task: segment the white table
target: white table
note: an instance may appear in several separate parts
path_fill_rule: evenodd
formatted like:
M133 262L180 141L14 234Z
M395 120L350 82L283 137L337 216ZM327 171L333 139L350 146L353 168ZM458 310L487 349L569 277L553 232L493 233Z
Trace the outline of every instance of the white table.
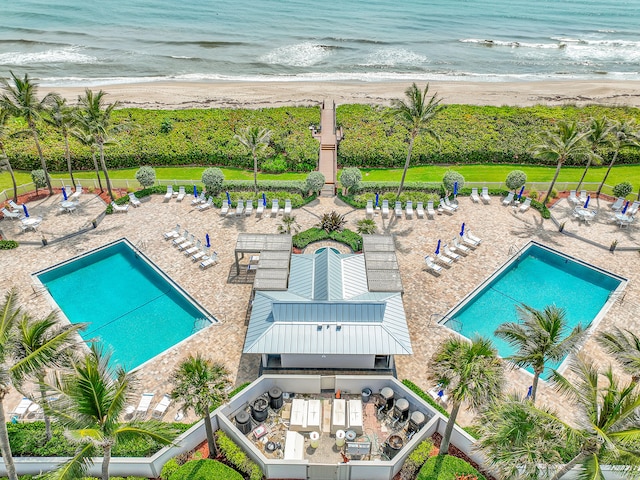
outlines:
M66 212L71 213L76 210L77 206L78 206L78 202L70 201L72 200L69 200L61 202L61 206Z
M615 217L621 227L628 225L632 222L634 218L631 216L619 212L615 214Z
M36 231L38 226L40 225L42 221L42 217L28 217L21 220L25 230L30 229Z
M591 210L585 209L582 207L576 207L574 211L578 218L588 224L589 222L595 218L596 214L595 212Z

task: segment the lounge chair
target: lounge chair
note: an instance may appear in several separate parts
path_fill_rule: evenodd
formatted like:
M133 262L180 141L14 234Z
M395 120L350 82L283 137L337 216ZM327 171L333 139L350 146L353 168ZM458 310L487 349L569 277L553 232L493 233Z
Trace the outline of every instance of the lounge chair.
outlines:
M178 236L173 239L172 243L175 247L186 241L189 235L187 229L185 229L182 234Z
M482 199L483 203L488 204L490 203L490 197L488 193L488 187L483 187L481 195L481 201Z
M424 218L424 213L423 202L418 202L416 208L416 214L418 219L420 219Z
M12 212L23 212L23 205L21 204L16 204L13 200L9 200L8 203L9 206Z
M202 248L201 249L201 250L193 254L191 257L194 262L197 261L203 261L209 258L209 255L208 255L210 247L206 247Z
M585 190L581 190L578 199L580 203L582 203L586 202L587 196L587 191Z
M185 187L180 185L179 190L176 200L177 202L181 202L186 196Z
M248 200L246 204L245 212L245 216L251 216L251 215L253 212L253 202L252 200Z
M163 200L165 202L167 202L172 198L173 194L173 187L172 185L168 185L167 188L167 190Z
M394 211L396 219L397 218L401 218L402 216L402 206L400 201L396 201Z
M83 188L82 186L78 184L76 187L75 191L69 198L69 200L78 200L82 194L83 192Z
M455 261L459 260L461 257L460 255L452 251L447 244L443 244L443 251L446 256L453 259Z
M244 202L243 200L239 200L237 203L237 206L235 212L235 216L242 216L242 215L244 212Z
M373 204L373 200L368 200L366 206L366 218L373 218L374 214Z
M465 233L462 237L460 237L461 242L466 246L471 248L474 249L478 247L478 243L474 241L469 238L466 232Z
M13 411L9 413L10 418L14 418L18 420L24 417L26 413L29 408L33 403L29 398L23 397L19 403Z
M213 207L213 197L210 196L207 200L207 201L197 206L197 209L201 211L209 209Z
M226 215L228 217L235 217L236 215L236 209L233 209L232 205L233 204L229 203L229 210ZM239 206L240 202L239 200L237 203L237 206Z
M519 210L520 212L524 212L528 210L530 208L531 202L531 198L526 198L524 202L520 207Z
M192 198L191 204L192 206L196 206L206 201L204 194L202 192L200 196L194 196L193 200Z
M128 194L129 198L129 203L135 207L139 207L141 204L140 200L135 196L135 193L130 193Z
M164 233L163 236L165 240L178 238L180 230L180 226L178 223L174 228L173 230Z
M161 419L165 414L168 408L171 403L171 397L167 394L165 394L158 404L157 404L152 413L152 418L157 419Z
M271 216L275 218L278 214L279 210L279 203L278 199L274 199L272 202Z
M466 230L464 236L468 238L470 240L474 242L478 245L479 245L482 243L482 239L474 235L470 230Z
M412 219L413 217L413 210L412 201L407 201L406 206L406 210L405 208L406 214L406 218L408 219Z
M453 251L459 254L464 256L468 255L471 251L471 249L461 243L457 236L452 239L452 246L449 248Z
M631 216L635 216L640 206L640 201L634 201L632 205L628 209L626 213L627 215Z
M190 234L188 239L181 243L177 245L179 251L183 251L189 248L194 245L195 240L195 236L194 234Z
M480 199L480 198L478 194L478 189L476 188L472 188L472 192L470 196L471 200L475 203L479 203Z
M265 207L263 202L259 200L258 199L258 204L256 210L256 216L258 217L262 217L264 210Z
M230 209L230 203L229 205L228 201L224 200L220 211L220 215L222 216L226 216L228 213ZM209 198L212 200L212 197Z
M125 213L127 212L129 208L129 204L121 205L123 206L118 205L114 202L111 202L111 206L112 206L114 212L119 213Z
M200 240L197 240L195 245L188 248L184 249L183 253L184 251L185 256L191 256L201 249L202 244Z
M434 202L432 201L428 201L427 204L427 216L433 219L435 215L434 204Z
M283 215L286 216L290 216L292 209L291 200L286 198L285 203L284 211Z
M7 209L3 207L1 211L5 219L6 218L11 218L12 220L16 219L20 219L24 218L24 214L18 211L12 212Z
M153 393L143 393L140 400L135 412L135 418L142 418L146 417L149 408L151 404L153 398L155 394Z
M625 200L623 197L618 197L615 202L611 205L611 209L615 211L621 210L624 204Z
M438 275L440 274L442 270L441 266L435 263L433 258L429 256L425 256L425 261L427 268L433 272Z
M73 194L73 190L71 186L64 186L63 188L66 194L68 200Z
M204 270L217 263L217 259L218 255L216 252L213 252L211 256L207 259L205 260L200 263L200 268Z
M439 387L433 389L429 391L429 393L436 402L446 407L448 399L448 395Z
M382 218L388 218L389 216L389 207L388 200L384 199L382 203Z
M452 214L455 213L455 210L451 207L446 204L444 198L441 198L440 201L439 205L439 209L441 209L446 213L450 215L454 215Z
M449 198L445 196L444 198L444 202L446 206L447 206L455 211L458 209L458 204L456 203L452 203L449 199Z
M449 266L453 264L455 260L445 255L442 252L435 255L435 260L443 264L444 265Z
M514 194L513 192L509 192L507 196L503 199L502 204L505 206L507 206L511 204L514 198Z

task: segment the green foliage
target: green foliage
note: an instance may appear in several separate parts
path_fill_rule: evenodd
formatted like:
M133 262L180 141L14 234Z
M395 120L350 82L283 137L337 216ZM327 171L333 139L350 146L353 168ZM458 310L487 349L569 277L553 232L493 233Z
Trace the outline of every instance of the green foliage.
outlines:
M261 164L261 170L266 173L277 174L283 173L287 171L287 167L288 167L287 163L285 159L281 157L277 157L266 161Z
M297 193L302 196L306 196L308 192L304 181L282 181L273 180L269 181L258 181L258 187L260 191L286 191L294 193ZM223 182L223 189L228 191L241 190L248 191L253 189L253 181L245 180L227 180Z
M403 478L415 478L415 476L418 471L430 457L430 454L434 446L433 442L429 438L419 444L407 458L404 463L402 468L403 474Z
M353 192L357 190L358 186L362 179L362 174L358 168L354 167L350 167L342 170L339 181L344 189L345 188L348 192Z
M206 190L209 195L217 195L222 189L224 179L224 175L220 169L215 167L205 169L202 175L202 182L205 186Z
M378 182L367 181L359 183L358 192L361 193L366 192L379 193L396 191L399 185L399 181L391 182L393 181ZM402 189L404 190L439 193L442 187L442 184L438 182L418 182L406 181Z
M44 170L40 169L36 169L31 171L31 176L32 180L35 185L36 189L41 188L43 188L47 186L46 178L46 174Z
M11 240L0 240L0 250L5 250L14 249L18 247L19 246L18 242Z
M540 193L535 190L530 190L527 194L527 196L533 200L538 200Z
M329 232L329 238L336 241L344 244L348 246L355 252L362 251L362 237L357 233L345 228L340 231L335 231Z
M546 206L542 203L532 199L531 206L533 208L541 212L541 214L542 218L547 219L551 218L551 216L550 212Z
M306 178L305 184L307 192L313 192L317 193L322 189L325 183L325 176L321 172L317 171L312 171L314 172L310 172Z
M346 245L356 252L362 250L362 237L356 233L346 228L341 231L336 231L328 232L322 229L316 227L312 227L293 236L293 246L297 248L302 249L314 242L330 239L337 241Z
M454 192L454 184L457 182L458 193L464 186L465 180L463 176L458 172L454 170L448 170L443 177L443 184L446 191L450 192Z
M457 480L458 476L465 475L472 475L478 480L486 480L484 476L468 463L461 459L450 455L438 455L428 459L420 471L416 480Z
M297 248L302 249L314 242L324 240L329 238L328 232L320 228L312 227L293 236L293 246Z
M147 188L153 186L155 182L156 178L156 173L154 168L149 166L143 166L138 169L135 175L136 180L144 187L142 188Z
M297 222L294 216L284 216L281 221L277 228L278 233L282 234L286 234L297 233L300 231L300 226Z
M160 132L164 134L166 134L170 133L173 129L173 123L171 119L169 118L164 118L162 121L160 128Z
M633 186L628 182L621 182L613 187L613 195L617 197L623 197L623 198L630 194L633 190Z
M250 382L245 382L231 391L228 395L229 400L231 398L242 391L243 390L248 386L250 385Z
M235 466L234 467L248 476L250 480L261 480L263 477L262 472L256 463L253 462L240 447L233 442L222 430L217 430L215 434L216 434L218 445L229 463Z
M356 230L358 234L374 234L377 230L377 225L373 219L365 218L366 219L361 219L356 222L357 228Z
M417 395L432 407L447 418L449 417L449 412L436 402L431 396L426 393L419 387L408 379L405 379L401 382L414 393Z
M177 458L171 458L164 464L161 470L160 476L161 480L169 480L173 473L180 469L180 465L176 459Z
M315 226L323 230L324 230L328 233L335 231L341 231L346 223L344 216L345 215L341 215L334 211L323 214L319 223Z
M514 191L520 188L525 185L527 178L526 173L521 170L512 170L507 176L505 182L507 188Z
M171 475L170 480L243 480L243 476L231 468L215 460L205 459L187 462Z

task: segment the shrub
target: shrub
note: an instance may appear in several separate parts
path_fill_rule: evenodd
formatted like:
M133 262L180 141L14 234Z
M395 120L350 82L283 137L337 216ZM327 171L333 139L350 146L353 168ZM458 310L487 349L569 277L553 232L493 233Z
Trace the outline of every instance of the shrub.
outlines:
M428 459L422 468L421 468L416 480L455 480L462 475L471 475L470 479L474 478L478 480L486 480L484 476L478 472L475 468L465 461L456 457L448 455L438 455Z
M171 475L170 480L243 480L243 476L231 468L215 460L206 459L187 462Z
M325 176L321 172L317 171L313 171L308 174L305 181L307 192L311 192L318 193L323 187L325 183Z
M438 404L431 396L427 394L419 387L415 384L409 380L406 379L401 381L404 385L421 398L432 407L447 418L449 417L448 411Z
M242 391L243 390L249 385L250 385L250 382L245 382L231 391L228 395L229 400L231 398Z
M515 191L519 189L525 185L527 177L526 173L520 170L514 170L509 172L506 178L505 183L508 189Z
M202 182L205 186L206 190L209 195L217 195L222 189L224 179L224 175L220 168L213 167L205 169L202 175Z
M353 193L358 187L362 179L362 174L358 168L353 167L343 169L340 178L340 182L343 188L348 192Z
M162 121L160 128L160 132L164 134L166 134L170 133L173 129L173 123L171 119L169 118L164 118Z
M311 243L318 241L324 240L329 238L328 234L325 230L315 227L306 230L301 232L293 236L292 240L293 246L297 248L302 249Z
M623 182L618 184L613 187L613 195L617 197L623 197L623 198L630 194L633 190L633 186L628 182Z
M278 233L282 234L286 234L297 233L300 231L300 226L297 222L294 216L284 216L279 225L278 223L277 229Z
M175 458L171 458L164 464L161 470L160 476L161 480L169 480L173 473L177 471L181 466Z
M5 250L14 249L18 247L18 242L11 240L0 240L0 250Z
M345 228L341 231L333 231L329 233L329 238L336 241L344 244L350 247L353 251L358 252L362 250L363 241L361 235L357 234L357 233Z
M280 157L276 157L276 158L263 162L261 166L261 170L266 173L276 174L283 173L287 171L287 164L285 160Z
M39 188L43 188L47 186L46 175L44 170L40 169L36 169L31 171L31 177L34 184L37 192Z
M539 192L538 192L535 190L530 190L527 196L533 200L538 200L539 196Z
M357 227L356 231L361 235L366 234L374 234L377 230L377 225L373 219L364 218L366 219L361 219L356 222Z
M153 186L156 180L156 173L154 168L149 166L141 166L137 171L135 175L136 180L141 184L143 188L147 188Z
M434 445L432 441L429 439L420 443L407 458L404 463L401 471L402 473L402 478L410 479L414 479L418 471L429 458Z
M453 170L449 170L444 174L442 182L446 191L449 192L453 192L454 188L454 184L457 182L458 186L457 187L459 192L464 186L465 180L462 174Z
M249 478L249 480L261 480L263 476L262 472L256 463L255 463L221 430L215 431L219 447L225 456L228 462L240 471L246 474Z
M326 231L328 233L335 231L340 231L343 229L346 222L344 215L341 215L334 211L323 214L319 223L315 226L321 229Z

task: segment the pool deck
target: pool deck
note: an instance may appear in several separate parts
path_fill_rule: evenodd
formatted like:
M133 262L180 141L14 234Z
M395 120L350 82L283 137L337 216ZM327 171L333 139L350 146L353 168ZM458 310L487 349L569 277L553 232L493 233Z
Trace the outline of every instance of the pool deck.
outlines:
M242 354L251 284L228 281L233 273L234 248L238 232L275 233L282 217L220 217L218 208L199 212L191 206L191 195L180 202L163 203L163 196L156 195L136 209L130 208L128 213L107 215L97 228L46 247L39 245L22 245L17 250L0 251L0 295L12 284L19 289L21 305L32 315L43 316L51 310L45 296L34 292L30 274L122 237L141 247L152 260L220 321L143 365L137 372L140 392L155 392L150 412L165 393L171 390L169 378L176 365L190 354L197 352L226 365L235 385L254 380L258 376L259 358ZM404 301L414 354L396 358L398 379L410 379L427 391L432 387L428 382L428 364L439 344L453 333L432 320L433 314L444 314L506 261L512 245L522 246L532 239L628 279L625 296L617 301L596 328L601 332L614 324L640 332L640 256L637 251L618 251L614 254L558 232L553 222L541 218L533 208L523 214L493 198L489 205L475 204L467 197L461 197L459 211L453 215L436 215L434 219L383 219L375 215L379 233L395 235L398 260L405 290ZM58 197L27 204L29 209L44 218L39 232L19 233L17 221L2 220L0 228L9 239L39 241L41 231L54 238L89 224L105 206L95 195L83 195L84 203L75 214L48 214L58 210ZM434 250L438 239L448 242L459 233L461 222L484 242L478 249L436 277L425 270L423 257ZM204 272L162 238L162 233L173 228L177 222L201 239L209 232L213 249L218 252L220 263ZM292 212L302 229L314 226L322 214L333 210L346 215L348 228L355 229L355 221L365 217L365 209L355 210L336 198L318 198L308 205ZM573 225L606 246L616 239L622 245L639 246L640 227L637 223L623 229L606 222L593 222L591 226ZM559 410L568 421L572 418L570 404L542 381L538 401ZM508 372L508 388L524 395L532 377L520 370ZM582 351L596 362L605 365L612 361L589 336ZM9 412L19 401L20 395L14 390L4 403ZM464 409L460 417L461 424L469 423L473 416ZM164 418L171 421L177 410L172 404ZM553 210L560 212L564 199ZM130 402L137 405L139 396Z

